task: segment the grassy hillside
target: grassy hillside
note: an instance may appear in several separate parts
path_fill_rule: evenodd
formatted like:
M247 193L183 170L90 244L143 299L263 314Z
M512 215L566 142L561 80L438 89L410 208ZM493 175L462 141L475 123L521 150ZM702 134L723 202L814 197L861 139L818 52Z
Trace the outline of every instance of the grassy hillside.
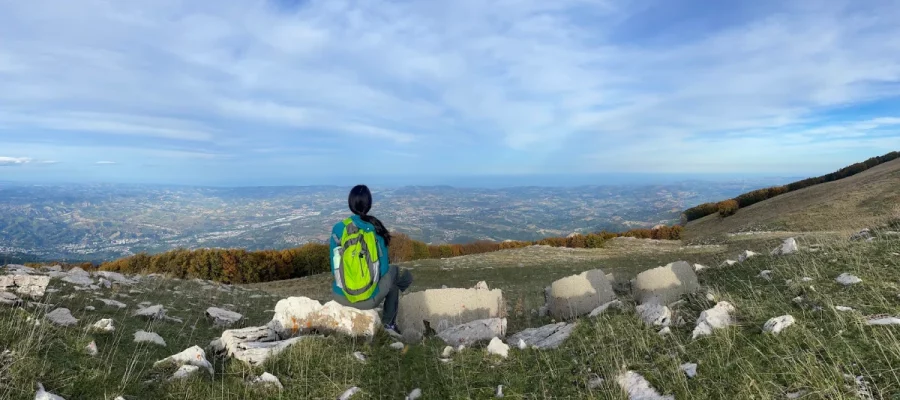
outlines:
M845 233L874 225L889 215L900 216L900 159L874 167L857 175L836 181L820 184L778 196L739 210L735 214L724 219L715 214L687 223L683 236L688 241L710 238L743 231L839 231Z

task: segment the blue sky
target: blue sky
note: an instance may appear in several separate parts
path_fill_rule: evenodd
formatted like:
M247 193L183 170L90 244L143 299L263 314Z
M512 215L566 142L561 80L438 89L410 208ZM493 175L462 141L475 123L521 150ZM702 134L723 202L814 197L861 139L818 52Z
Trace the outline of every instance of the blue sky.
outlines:
M204 184L297 184L326 182L332 177L410 177L422 183L439 176L624 173L691 174L704 172L803 175L819 174L900 148L900 18L900 3L893 1L778 1L734 2L654 0L620 1L593 0L311 1L214 1L164 0L136 2L85 0L76 2L0 0L0 180L142 182Z

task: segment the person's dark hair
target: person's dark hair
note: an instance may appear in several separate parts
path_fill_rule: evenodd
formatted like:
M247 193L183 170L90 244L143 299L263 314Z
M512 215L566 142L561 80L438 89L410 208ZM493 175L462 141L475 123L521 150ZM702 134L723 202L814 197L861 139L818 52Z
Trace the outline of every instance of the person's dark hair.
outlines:
M372 205L372 195L369 189L366 185L357 185L351 189L348 199L349 209L355 214L365 221L371 224L375 227L376 234L380 236L384 239L385 245L389 245L391 238L390 232L386 229L382 222L374 216L368 215Z

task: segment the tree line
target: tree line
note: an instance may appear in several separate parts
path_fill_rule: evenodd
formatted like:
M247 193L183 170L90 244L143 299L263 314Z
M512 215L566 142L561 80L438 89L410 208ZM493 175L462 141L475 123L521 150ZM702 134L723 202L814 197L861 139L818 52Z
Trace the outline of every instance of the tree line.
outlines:
M853 164L831 173L817 177L808 178L785 185L760 189L742 194L732 199L719 202L704 203L688 209L683 212L681 219L682 224L718 213L722 218L735 214L739 208L747 207L762 201L787 193L823 183L830 182L852 176L884 163L900 158L900 152L894 151L881 156L873 157L863 162Z
M329 249L327 244L310 243L296 248L281 250L248 251L243 249L178 249L156 254L141 253L101 264L98 269L133 274L143 274L160 273L183 279L197 278L235 284L281 280L307 276L330 271ZM660 226L653 229L637 229L619 233L601 232L546 238L534 241L479 241L463 244L430 245L401 233L393 233L389 253L390 263L463 256L538 245L574 248L601 248L607 240L617 237L629 237L665 240L680 240L683 230L682 226Z

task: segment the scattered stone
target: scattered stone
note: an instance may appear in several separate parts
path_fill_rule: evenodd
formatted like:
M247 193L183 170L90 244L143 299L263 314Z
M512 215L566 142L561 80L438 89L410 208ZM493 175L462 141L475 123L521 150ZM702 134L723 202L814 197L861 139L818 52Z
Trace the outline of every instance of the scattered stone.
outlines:
M412 390L408 396L406 396L406 400L416 400L422 397L422 393L421 389L417 388L413 390Z
M138 307L143 308L144 308L148 307L152 305L152 303L148 301L145 301L138 304Z
M91 327L94 331L107 332L111 332L115 331L114 323L112 319L101 319L92 325Z
M506 335L507 322L506 318L492 318L488 319L474 321L442 330L438 335L446 343L452 345L465 345L469 346L482 341L487 341L494 337L502 337Z
M692 378L694 378L697 374L697 369L698 365L695 363L685 363L680 366L680 369L685 373L687 377Z
M99 284L99 286L104 287L108 289L112 287L112 283L108 280L104 278L100 278L98 282Z
M799 251L799 247L797 243L795 238L791 237L784 240L781 246L777 247L769 255L786 255L794 253Z
M197 346L193 346L177 354L176 354L154 363L153 366L156 367L166 364L172 364L178 366L190 365L193 366L207 369L211 376L214 372L214 371L212 366L206 357L205 351L201 348Z
M697 272L703 271L704 270L709 268L703 265L699 264L694 263L696 264L693 264L694 271Z
M772 273L774 273L770 270L764 270L760 272L761 273L757 276L768 281L770 281L774 278L772 278Z
M443 350L441 357L446 358L452 357L451 356L454 350L454 348L450 346L446 346Z
M741 253L738 257L738 262L743 262L753 257L758 256L758 253L753 252L749 250L745 250L745 251Z
M92 340L86 347L85 349L88 355L91 356L95 356L99 353L96 343Z
M843 273L837 277L836 280L839 284L846 286L857 284L863 282L860 278L854 275L847 273Z
M229 326L237 322L244 317L240 314L232 311L214 307L211 307L206 310L207 317L213 319L215 325L220 326Z
M813 281L815 279L808 277L802 277L800 281L805 283Z
M288 338L315 330L324 334L339 333L354 337L363 337L370 339L374 338L376 326L380 326L380 319L376 310L360 310L350 307L343 306L332 300L323 306L318 301L303 297L290 297L277 302L275 309L275 314L269 326L275 330L281 338Z
M479 290L490 290L486 282L484 281L479 281L474 287L474 289Z
M552 324L537 328L530 328L511 336L506 342L512 345L516 345L521 349L531 346L540 349L552 349L556 348L568 339L576 327L576 323L566 323L562 322L560 323Z
M265 371L263 374L253 380L252 384L256 385L274 387L280 390L284 390L283 386L280 381L277 377Z
M650 303L642 304L636 307L636 311L643 322L648 325L665 327L671 324L672 313L670 308L654 302L648 302Z
M728 259L729 260L725 260L721 265L722 266L732 266L738 263L737 262L737 261L732 260Z
M99 276L105 279L114 283L125 285L129 285L137 283L135 280L130 279L119 273L111 271L98 271L93 275Z
M180 366L178 370L173 374L170 380L174 380L185 379L193 375L198 372L200 368L194 365L185 364Z
M489 354L497 355L507 359L508 353L510 348L507 344L503 343L500 339L495 337L491 341L487 347L487 350Z
M164 319L166 311L162 305L157 304L157 305L141 308L140 308L132 315L134 316L146 318L151 320L155 320Z
M367 362L367 358L366 355L361 352L357 351L353 353L353 356L358 360L364 363Z
M498 289L486 290L450 288L451 289L433 289L407 294L401 297L397 322L398 327L403 334L405 341L418 341L426 334L425 320L428 322L437 335L444 329L474 321L493 318L506 318L506 311L502 291ZM440 324L443 319L446 323Z
M66 276L62 278L62 281L76 285L81 286L89 286L94 284L94 280L85 272L81 270L85 274L74 274L70 271ZM76 267L77 268L80 270L80 268Z
M38 389L35 395L35 400L65 400L64 398L55 394L48 392L46 392L42 383L38 382L37 385Z
M850 312L854 311L854 309L850 307L844 306L835 306L834 308L838 311L846 312Z
M659 331L658 334L659 336L663 336L670 335L671 333L671 328L669 327L665 327Z
M22 304L22 300L15 295L11 293L3 291L0 291L0 304L4 305L13 306L18 306Z
M675 397L671 395L663 396L650 386L650 384L644 377L637 373L632 371L627 371L617 376L617 383L628 395L629 400L675 400Z
M874 316L867 317L867 325L883 326L892 325L900 325L900 318L892 316L886 315L878 315Z
M498 385L495 395L495 398L502 398L504 397L503 392L503 385Z
M276 355L280 353L295 343L303 339L316 336L304 336L281 340L275 330L268 326L263 326L224 331L220 340L222 351L227 356L233 357L252 365L257 365L262 363L271 356Z
M776 335L788 327L795 323L795 319L790 315L786 315L782 316L773 318L766 322L762 330L767 333L771 333Z
M65 308L58 308L47 314L45 317L53 323L60 326L69 326L77 324L78 320L73 317L69 309Z
M397 350L401 350L406 346L401 342L395 342L388 346L391 348Z
M104 303L105 305L120 308L125 308L128 306L127 305L121 302L115 300L103 299L98 298L96 300Z
M661 304L667 304L676 301L684 294L691 293L699 289L698 279L691 265L683 260L645 271L637 275L633 283L633 291L635 299L642 304L655 301Z
M736 310L734 306L728 302L723 301L718 303L713 308L703 311L698 319L697 325L693 333L692 339L696 339L701 336L706 336L711 335L714 330L725 328L733 324L732 315Z
M873 238L872 234L870 229L866 228L858 232L851 235L850 240L855 241L864 240L868 240Z
M600 306L594 309L588 316L592 318L596 317L604 313L608 309L613 307L618 308L622 308L623 304L620 300L616 299L616 300L611 301Z
M340 396L338 400L349 400L350 398L361 390L359 387L352 387L347 390Z
M93 306L88 305L83 308L87 311L94 311L97 309Z
M806 395L808 392L805 390L799 390L799 391L788 393L786 394L786 398L789 399L797 399L801 397Z
M138 330L138 331L134 333L134 343L151 343L156 344L160 346L166 347L167 345L165 341L161 336L156 333L152 332L147 332L142 330Z

